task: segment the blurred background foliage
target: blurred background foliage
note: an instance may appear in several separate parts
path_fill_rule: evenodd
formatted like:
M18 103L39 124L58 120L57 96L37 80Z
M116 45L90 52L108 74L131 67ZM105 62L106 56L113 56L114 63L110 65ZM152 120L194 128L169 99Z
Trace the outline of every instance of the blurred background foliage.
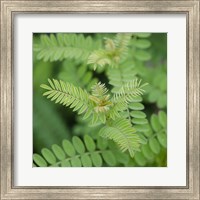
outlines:
M33 50L33 153L37 153L40 154L42 147L50 148L54 144L60 145L63 139L70 139L74 136L82 137L86 134L90 135L93 139L98 140L97 135L100 127L89 127L85 121L70 109L61 105L51 102L42 96L43 90L39 86L43 83L47 83L47 78L53 78L58 79L72 83L77 86L90 90L92 85L99 80L104 83L110 88L108 78L104 68L98 68L95 72L90 65L87 65L87 60L82 59L64 59L51 62L38 59L37 53ZM143 145L141 152L136 153L133 160L128 154L122 154L111 141L108 146L115 152L116 160L115 166L167 166L167 150L166 141L162 140L162 135L160 135L160 139L153 136L155 132L163 131L159 123L159 118L158 114L160 110L167 112L167 33L153 33L151 34L140 34L140 42L137 38L133 38L130 45L129 58L125 63L127 66L130 62L133 67L132 73L135 74L150 84L146 88L146 92L143 98L144 110L150 123L150 131L144 132L144 137L149 138L148 144ZM103 38L112 38L116 34L108 33L96 33L91 34L87 33L82 35L92 37L98 47L103 46ZM42 34L33 34L33 41L34 44L38 43Z

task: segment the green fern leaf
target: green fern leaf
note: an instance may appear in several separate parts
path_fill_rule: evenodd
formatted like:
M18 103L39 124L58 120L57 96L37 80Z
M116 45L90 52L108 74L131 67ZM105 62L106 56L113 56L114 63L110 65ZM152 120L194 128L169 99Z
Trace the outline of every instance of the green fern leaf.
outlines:
M60 146L56 144L52 145L51 149L43 148L41 152L42 154L43 155L35 154L33 156L33 166L46 167L83 167L92 167L92 166L96 167L100 167L103 165L103 161L104 161L110 166L114 166L117 164L116 161L114 154L108 148L107 141L104 140L99 138L98 141L98 146L96 143L93 138L88 135L86 135L85 134L83 142L79 137L75 136L72 139L72 144L71 142L67 140L63 140L62 145L63 146ZM87 151L85 148L86 145Z
M155 138L150 138L149 143L149 145L153 153L158 154L160 153L160 148L161 150L160 145L157 139Z
M154 159L154 155L150 148L148 144L144 144L146 145L142 145L141 150L141 151L146 159L149 161L155 160Z
M167 135L166 134L162 132L163 133L158 133L157 136L158 140L163 147L166 148L167 148Z
M135 33L134 35L140 38L146 38L150 37L151 33Z
M85 154L81 156L81 160L83 167L92 167L92 161L89 155Z
M106 126L101 129L99 133L100 136L106 138L110 139L117 143L119 146L122 152L128 150L132 158L134 155L135 151L139 151L140 144L140 140L139 136L135 134L135 130L132 126L128 120L124 119L116 119L110 126Z
M33 156L33 160L38 166L43 167L47 167L47 163L43 157L37 154L34 154Z
M114 102L113 106L111 107L107 114L111 119L116 120L114 119L119 118L123 115L120 113L123 113L121 112L127 109L127 104L125 102L121 101L122 102Z
M93 85L92 88L92 95L96 97L101 97L107 94L105 93L108 93L108 89L104 86L106 85L101 83L102 82L97 82L99 83Z
M134 157L134 159L139 166L144 167L147 163L147 161L144 156L142 152L137 152Z
M121 33L117 34L114 40L108 39L110 38L105 38L105 49L101 49L93 51L88 58L88 60L87 64L92 64L94 69L95 71L97 67L101 67L102 68L107 65L113 67L117 66L119 63L123 61L125 56L126 56L128 51L128 47L132 34L126 33Z
M139 119L143 119L146 118L146 114L144 112L138 111L131 111L130 113L131 117Z
M129 106L129 108L136 111L140 111L144 109L144 105L141 103L137 103L133 102L135 103L130 103Z
M82 162L81 162L80 158L76 157L72 157L74 158L71 158L71 163L72 167L81 167L82 166Z
M151 54L148 52L143 50L139 50L135 52L134 55L135 58L140 61L147 61L151 59Z
M74 111L78 111L78 115L79 114L85 113L85 115L88 114L87 117L89 117L92 113L93 107L92 103L89 98L89 94L84 90L83 91L80 87L76 87L72 84L63 82L62 80L58 81L54 79L52 81L49 79L48 79L50 86L42 84L41 87L48 90L48 91L43 94L45 96L46 96L56 103L59 103L71 107L69 108L73 108Z
M87 150L91 152L95 150L96 146L92 138L88 135L84 135L84 140Z
M127 83L126 85L122 86L118 92L114 94L114 101L118 102L119 101L132 102L136 96L140 96L144 93L144 89L142 89L143 87L147 85L147 83L143 84L141 84L141 80L136 79L134 80L133 80Z
M34 45L34 51L37 52L37 59L42 59L45 61L54 61L66 59L73 59L86 60L89 55L92 51L101 47L101 43L98 41L93 41L91 37L90 36L86 37L83 36L83 34L70 34L59 33L57 34L50 34L49 36L44 34L40 36L40 42Z
M139 118L141 119L137 118L133 118L131 121L134 123L132 124L143 124L141 125L146 124L148 124L148 120L143 118L144 119Z
M76 153L74 147L71 142L67 140L63 140L62 144L63 148L67 155L71 157L75 156Z
M147 141L144 145L141 146L141 153L136 153L134 159L135 162L140 166L154 166L155 164L161 166L166 165L162 163L162 158L166 158L167 154L166 150L167 146L166 123L166 113L163 111L159 111L158 115L154 114L152 114L150 120L150 124L146 124L146 128L145 130L145 125L141 125L139 124L134 126L137 130L138 131L142 132L142 133ZM137 118L140 119L145 119L143 118Z
M103 158L106 163L110 166L115 166L116 164L116 159L114 155L111 151L106 151L102 153Z
M154 131L157 132L160 130L161 130L161 124L159 122L158 116L154 114L151 116L151 125Z
M158 114L159 121L163 128L166 128L167 126L167 117L165 112L164 111L160 111Z
M63 160L61 163L61 167L71 167L71 165L69 161L67 160Z
M92 52L88 58L88 60L87 64L93 64L93 67L95 71L97 67L101 67L101 68L105 66L106 65L111 65L112 67L113 63L112 65L112 61L108 55L108 53L104 50L97 50L93 52Z
M121 48L126 48L129 44L130 40L132 36L132 33L118 33L115 38L114 41L114 42L116 46L116 47Z
M102 165L102 161L103 163L101 156L96 152L95 152L91 153L92 164L93 163L95 167L101 167Z
M50 149L45 148L43 150L42 148L42 153L43 157L47 160L48 163L52 165L56 163L56 158L52 152L53 151L48 150Z
M75 136L72 138L72 142L76 150L79 154L84 154L85 152L85 147L83 143L79 137Z
M151 46L151 42L149 40L145 39L136 39L138 40L134 41L133 46L137 47L135 48L145 49L150 47Z
M119 56L122 61L126 56L128 51L128 46L130 42L132 35L132 33L118 33L115 38L114 41L115 44L118 50L119 52L120 50L120 54Z
M56 144L54 144L53 146L52 144L52 149L54 153L59 160L64 160L65 158L65 154L62 148Z
M101 150L105 150L108 146L108 141L102 138L103 137L98 137L97 140L97 147Z
M115 68L108 68L107 73L108 79L109 77L109 84L115 87L112 90L113 93L117 93L121 88L121 87L125 85L129 82L135 79L136 77L137 72L136 71L134 65L125 62L125 63Z

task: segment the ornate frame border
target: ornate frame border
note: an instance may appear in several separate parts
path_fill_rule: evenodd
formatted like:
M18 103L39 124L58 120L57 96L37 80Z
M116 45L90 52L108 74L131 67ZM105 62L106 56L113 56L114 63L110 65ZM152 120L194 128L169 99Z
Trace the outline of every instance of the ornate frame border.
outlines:
M0 0L1 4L1 55L0 78L0 108L1 112L0 123L0 150L1 160L0 167L1 185L1 200L23 199L112 199L187 199L200 199L200 182L199 131L199 93L200 89L199 80L200 76L199 69L199 17L199 0L182 0L184 1L174 0L167 1L159 0L137 0L114 0L106 1L92 0L78 1L68 0L60 0L56 1L50 0L17 0ZM14 32L13 34L14 18L16 13L108 13L162 13L173 14L184 13L187 17L187 100L187 187L93 187L15 187L13 184L13 176L14 172L13 165L13 123L14 119L13 115L14 109L13 90L14 92L13 75L13 42Z

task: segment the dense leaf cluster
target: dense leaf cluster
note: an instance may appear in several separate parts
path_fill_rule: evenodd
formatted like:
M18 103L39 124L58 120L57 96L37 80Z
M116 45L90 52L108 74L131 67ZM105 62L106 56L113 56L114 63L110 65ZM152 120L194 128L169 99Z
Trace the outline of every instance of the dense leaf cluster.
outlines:
M154 34L144 33L93 34L74 34L61 33L57 34L42 34L34 36L34 65L38 70L44 66L47 73L46 78L35 78L39 83L35 83L34 89L40 90L34 96L34 144L40 144L37 139L51 141L46 144L34 147L36 148L33 158L35 166L69 167L132 166L167 166L167 120L166 109L167 103L166 96L167 88L166 79L166 54L165 49L157 54L153 39ZM52 118L58 119L58 128L49 135L52 140L40 136L42 124L39 112L52 122L50 126L54 124ZM41 98L41 91L48 99L68 108L64 111L62 107L54 105L50 106L49 111L45 111L42 105L39 109L40 102L44 102L44 108L51 104ZM44 114L56 109L62 110L62 117L56 117L58 113L50 115ZM60 134L56 131L67 133L60 139L54 137ZM164 46L166 41L162 38L162 42ZM37 89L40 83L42 89ZM67 140L64 138L72 138Z

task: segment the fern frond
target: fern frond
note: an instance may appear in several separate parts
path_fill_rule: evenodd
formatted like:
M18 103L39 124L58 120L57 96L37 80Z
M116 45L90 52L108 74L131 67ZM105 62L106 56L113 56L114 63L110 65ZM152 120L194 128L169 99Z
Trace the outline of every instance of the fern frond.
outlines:
M114 94L114 98L113 96L115 102L116 102L120 101L131 102L133 98L137 96L141 96L144 92L144 89L141 89L148 84L146 83L141 85L141 80L135 79L127 83L125 84L127 85L122 86L118 92Z
M116 46L116 47L121 48L127 48L127 47L129 44L131 38L133 34L131 33L118 33L115 38L114 41L114 42Z
M105 94L109 91L108 90L105 85L106 84L103 84L100 82L97 83L92 86L92 95L96 97L101 97L105 95L107 95Z
M105 95L101 98L96 97L92 95L91 95L84 90L79 87L76 87L72 84L66 82L66 83L60 80L60 81L54 79L52 80L48 79L49 85L42 84L41 86L42 88L48 90L43 95L50 99L56 103L59 103L63 105L68 107L73 108L73 111L78 111L78 114L84 114L83 119L87 119L87 118L91 117L91 125L99 125L99 123L101 123L105 124L106 122L106 114L112 105L112 102L108 101L109 95Z
M166 147L167 149L167 136L166 132L167 124L167 117L165 112L164 111L159 111L158 115L152 114L150 120L150 130L143 133L144 135L147 139L147 143L142 145L141 148L141 152L137 152L134 157L134 160L138 166L147 166L149 162L153 164L156 163L156 166L166 166L166 162L165 162L167 154Z
M149 41L148 38L151 34L149 33L135 33L137 34L133 34L132 46L133 50L132 57L133 55L134 60L141 62L145 62L151 59L151 54L148 50L148 49L151 45L150 39Z
M112 67L112 61L108 55L108 54L105 50L101 49L102 50L97 50L91 53L89 57L88 58L87 64L92 64L95 71L98 68L96 67L101 67L101 68L105 66L106 65L111 65Z
M110 125L105 126L100 130L99 135L102 137L110 139L117 143L122 152L128 150L129 153L131 157L133 157L135 153L135 151L140 151L140 139L138 135L136 134L135 133L136 130L132 127L131 123L127 120L122 118L120 118L116 120Z
M105 38L105 49L100 49L93 52L92 52L88 58L88 60L87 64L92 64L94 69L95 71L97 67L101 67L102 68L107 65L108 65L112 67L117 66L124 58L127 53L128 49L129 42L131 38L132 34L122 33L121 34L117 34L115 39L114 40L107 38Z
M146 98L147 101L151 103L155 103L159 109L163 109L166 108L167 104L167 87L166 64L165 64L161 67L159 66L155 67L151 67L147 68L143 66L141 68L140 77L151 83L148 88L148 92Z
M121 59L127 55L128 49L128 45L130 44L131 36L132 38L132 33L118 33L116 36L115 40L114 41L114 42L116 46L119 50L120 51L120 55Z
M101 47L101 43L97 41L93 41L91 37L90 36L86 37L83 36L83 34L75 34L63 33L59 33L57 34L50 34L49 36L44 34L40 36L40 42L34 45L34 51L37 52L37 59L42 59L45 61L54 61L66 59L73 59L86 60L89 55L92 51Z
M33 154L33 159L34 163L33 164L39 167L92 167L92 166L96 167L100 167L104 164L102 163L104 162L110 166L115 166L116 164L116 160L114 155L106 146L102 148L88 135L84 135L84 139L83 140L76 136L72 137L72 142L68 140L63 140L62 142L62 146L56 144L52 145L52 149L43 148L41 152L41 155L37 154Z
M66 83L60 80L61 81L58 81L54 79L52 80L48 79L49 85L42 84L41 87L47 90L43 95L46 96L56 103L59 103L63 105L68 106L71 108L73 108L73 111L78 111L78 114L82 114L83 112L88 118L92 113L93 111L93 107L92 103L89 98L89 94L84 90L83 91L80 87L76 87L72 84L66 82Z
M109 68L107 72L107 75L109 79L109 84L113 86L114 88L112 90L113 93L117 93L121 88L123 86L129 82L135 79L137 73L133 65L129 64L130 63L126 63L121 65L117 68Z
M142 103L142 97L140 96L136 96L138 97L133 98L131 102L127 105L127 109L122 114L124 118L129 119L131 123L132 123L134 127L137 131L138 132L143 133L148 132L150 128L149 127L148 120L146 119L146 115L143 110L144 109L144 105Z
M116 47L114 41L112 39L106 38L105 39L105 49L109 51L114 51Z
M160 111L158 114L158 115L153 114L151 117L150 122L153 132L155 132L158 140L162 147L167 148L167 134L166 136L167 130L167 117L165 112L164 111Z
M119 101L117 102L113 102L113 105L109 110L107 114L109 117L110 118L114 120L117 118L118 118L122 117L121 112L125 111L127 108L127 104L123 101Z

